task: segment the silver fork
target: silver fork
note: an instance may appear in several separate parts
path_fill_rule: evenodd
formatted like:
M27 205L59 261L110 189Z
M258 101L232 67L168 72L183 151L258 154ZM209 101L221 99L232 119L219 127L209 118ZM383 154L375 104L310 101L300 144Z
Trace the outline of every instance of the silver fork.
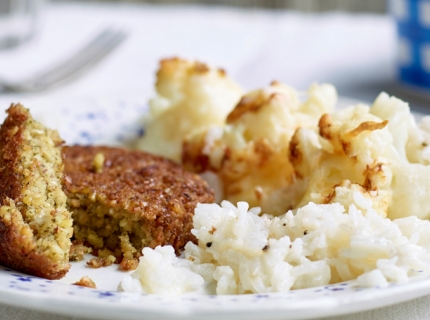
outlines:
M94 37L91 41L80 50L73 55L56 65L31 77L18 82L12 82L0 79L0 91L22 92L37 91L51 88L83 72L114 50L126 37L127 35L124 31L111 28L107 28Z

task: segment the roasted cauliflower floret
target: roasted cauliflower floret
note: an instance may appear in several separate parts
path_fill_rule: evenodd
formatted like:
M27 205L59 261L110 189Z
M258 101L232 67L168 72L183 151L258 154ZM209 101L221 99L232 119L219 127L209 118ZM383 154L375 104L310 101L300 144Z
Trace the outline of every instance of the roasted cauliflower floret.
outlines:
M321 117L317 129L298 128L290 142L289 158L294 168L297 180L290 188L301 189L302 194L297 200L296 207L300 207L311 201L317 203L331 203L338 202L347 207L354 203L359 203L353 197L361 196L370 201L372 208L382 215L392 219L414 215L423 218L430 218L430 200L428 196L430 192L430 181L428 180L430 169L426 162L422 145L429 134L417 126L407 104L382 92L371 107L360 105L336 112L331 115L326 114ZM362 200L363 206L370 202ZM422 163L410 163L413 161Z
M209 67L199 62L193 62L174 58L161 61L157 76L156 88L157 96L150 101L150 112L145 125L145 134L136 147L140 149L164 156L179 162L181 157L181 148L182 142L186 135L192 131L206 128L210 125L223 125L227 115L239 100L242 94L242 88L229 78L223 70Z
M386 216L387 208L391 195L389 188L391 181L390 171L387 167L390 158L392 138L388 130L383 130L389 121L384 121L371 114L368 106L359 105L345 109L331 115L325 114L321 117L317 129L298 128L293 137L290 146L290 160L293 165L298 180L303 180L306 184L301 184L306 190L299 202L294 206L299 207L311 201L315 203L325 203L340 202L346 207L355 202L352 198L354 192L358 191L373 202L373 207L382 215Z
M290 139L298 127L316 127L319 118L322 114L333 110L337 100L337 93L332 85L314 85L307 91L307 98L303 103L299 98L298 92L290 87L274 82L267 88L250 92L242 98L235 108L228 114L225 126L213 126L208 129L195 132L184 140L182 160L186 168L196 172L212 171L217 175L223 187L222 199L226 199L234 203L238 201L246 201L252 206L260 206L264 212L275 214L285 213L292 205L289 199L296 198L296 190L289 188L295 179L295 173L288 157Z
M418 126L407 103L383 93L379 95L371 107L361 104L334 112L337 96L334 86L326 85L312 85L304 98L291 87L275 82L267 88L253 91L240 98L242 90L220 70L210 68L203 64L176 59L161 61L156 88L158 96L150 101L151 112L147 126L147 132L138 147L182 162L187 169L201 174L211 181L218 193L217 200L225 199L233 202L246 201L252 206L260 206L263 212L277 215L310 203L340 203L347 208L354 203L366 209L369 205L381 215L394 219L414 215L420 218L430 218L430 123L430 117L425 117Z
M407 103L383 93L376 100L372 108L372 112L380 117L383 117L389 121L388 128L393 137L395 151L392 163L392 173L393 177L391 185L392 195L392 201L389 206L388 211L388 217L394 219L414 215L422 219L430 219L430 200L429 196L430 192L430 159L429 155L430 151L428 147L430 143L429 118L425 117L418 127Z

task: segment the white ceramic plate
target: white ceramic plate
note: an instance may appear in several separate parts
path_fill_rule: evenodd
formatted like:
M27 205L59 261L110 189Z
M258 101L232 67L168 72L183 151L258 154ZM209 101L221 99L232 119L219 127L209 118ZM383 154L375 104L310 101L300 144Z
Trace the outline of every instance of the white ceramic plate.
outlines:
M109 319L201 319L246 320L257 319L289 319L312 318L344 314L386 306L430 294L430 274L417 273L408 283L394 284L384 288L362 288L355 286L354 281L308 289L291 291L286 293L244 295L234 296L207 296L187 295L175 297L125 293L116 291L119 282L126 273L118 271L116 264L107 268L95 269L87 267L84 262L72 263L71 271L62 280L52 281L26 275L0 266L0 302L14 306L72 316L82 316ZM35 117L49 126L58 129L62 137L67 143L119 145L133 141L142 134L141 118L146 109L145 101L123 101L116 99L64 99L60 101L24 101ZM70 285L86 275L90 276L96 283L98 289L93 289ZM340 105L345 106L353 101L342 99Z

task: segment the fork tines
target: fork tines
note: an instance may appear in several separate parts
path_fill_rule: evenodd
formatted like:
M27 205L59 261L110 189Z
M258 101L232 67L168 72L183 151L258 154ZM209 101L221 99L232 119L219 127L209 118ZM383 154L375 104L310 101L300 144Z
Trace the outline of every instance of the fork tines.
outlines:
M125 39L127 35L124 31L110 27L105 29L95 36L92 40L73 55L55 66L32 77L23 81L12 83L0 82L0 86L10 91L20 92L27 91L35 91L49 88L62 82L86 70L111 52Z

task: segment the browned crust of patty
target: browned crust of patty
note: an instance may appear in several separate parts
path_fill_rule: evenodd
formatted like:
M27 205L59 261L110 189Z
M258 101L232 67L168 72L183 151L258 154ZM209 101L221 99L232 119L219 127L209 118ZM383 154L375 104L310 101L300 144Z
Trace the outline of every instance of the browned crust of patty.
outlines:
M0 205L9 205L9 199L19 202L21 195L22 183L23 177L17 171L17 167L19 164L19 157L18 152L23 139L22 135L25 128L24 125L25 121L29 119L29 114L25 109L18 105L19 106L12 106L7 111L8 115L0 129L0 170Z
M65 166L64 190L70 199L76 194L82 194L107 207L117 210L126 210L128 217L137 222L149 233L152 239L149 246L154 248L158 245L172 245L178 253L188 241L196 241L191 232L194 209L198 203L209 203L214 201L214 194L205 181L195 174L183 170L181 166L169 160L140 151L135 151L118 148L99 146L73 146L63 148L63 155ZM94 168L94 158L101 152L104 156L103 167L99 170Z
M13 105L7 110L8 116L0 129L0 205L9 207L11 199L16 204L16 210L11 210L11 220L7 221L0 217L0 263L15 270L50 279L58 279L64 276L70 267L70 265L59 270L59 265L42 254L36 252L36 246L33 239L28 237L24 231L28 228L21 217L26 212L22 208L22 200L21 195L23 176L19 171L19 152L23 139L23 132L25 129L25 122L30 116L28 110L20 105Z

